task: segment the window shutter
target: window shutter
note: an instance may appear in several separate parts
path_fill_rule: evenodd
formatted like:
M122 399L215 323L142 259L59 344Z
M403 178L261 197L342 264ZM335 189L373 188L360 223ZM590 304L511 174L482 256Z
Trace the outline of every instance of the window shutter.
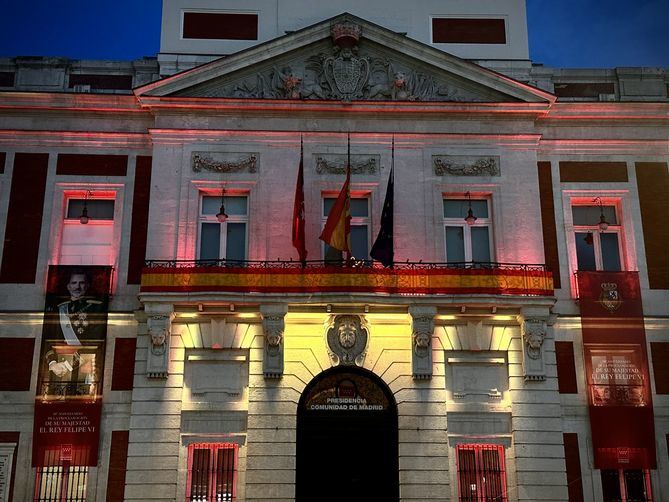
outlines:
M117 338L115 342L114 357L112 379L111 390L132 390L133 386L135 359L136 338Z
M127 460L129 437L129 431L112 431L110 454L109 455L109 468L106 498L106 502L122 502L124 499L124 493L127 464Z
M578 435L575 433L564 433L563 438L568 488L569 502L584 502L583 490L581 477L580 454L579 456Z
M669 366L667 363L669 356L669 342L651 342L651 353L653 368L656 393L659 394L669 394Z
M0 338L0 391L25 391L30 390L30 386L33 362L34 344L35 338Z
M578 393L574 356L573 342L563 341L556 341L555 345L557 368L559 392L563 394Z

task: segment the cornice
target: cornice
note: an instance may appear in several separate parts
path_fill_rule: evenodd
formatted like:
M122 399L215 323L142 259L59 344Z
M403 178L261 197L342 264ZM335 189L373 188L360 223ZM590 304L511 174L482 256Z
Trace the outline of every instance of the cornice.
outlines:
M445 117L451 115L463 116L490 117L509 119L527 118L534 119L546 114L550 108L549 103L474 103L452 102L403 102L381 101L358 101L350 102L323 100L277 100L218 98L171 97L146 96L138 96L139 104L155 113L186 113L201 112L221 114L239 114L242 109L244 114L256 113L261 114L311 114L318 113L322 114L371 115L376 117L380 114L425 116L426 115Z
M380 132L376 130L369 132L359 131L351 134L352 144L378 144L389 145L394 137L395 148L421 148L436 143L443 146L448 144L485 146L490 147L498 146L507 148L536 149L540 143L541 135L537 134L467 134ZM153 144L208 143L206 142L218 143L222 141L240 141L267 142L273 144L282 143L299 144L301 135L306 142L330 141L339 137L344 144L346 137L346 132L338 131L312 131L305 133L293 130L289 131L254 130L234 130L168 129L152 128L149 132Z
M538 152L540 155L563 154L591 154L600 155L629 154L637 156L648 156L669 155L669 140L652 140L640 139L636 140L632 139L621 140L601 139L542 139L540 143Z
M572 126L576 124L607 126L624 122L637 123L641 121L645 123L657 123L669 125L669 102L658 102L650 103L628 102L602 103L598 102L580 103L558 103L554 104L546 114L539 119L543 125L560 126Z
M116 148L130 148L146 150L152 149L149 133L102 132L76 131L44 131L0 129L0 144L8 146L14 145L19 146L54 147L77 147Z
M128 114L143 114L147 112L141 108L133 95L63 93L38 92L0 92L0 112L6 111L17 110L60 111L75 112Z

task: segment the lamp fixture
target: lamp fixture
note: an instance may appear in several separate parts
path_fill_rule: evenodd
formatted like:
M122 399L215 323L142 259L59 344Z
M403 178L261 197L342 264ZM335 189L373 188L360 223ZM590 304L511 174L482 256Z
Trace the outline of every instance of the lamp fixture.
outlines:
M597 202L599 204L600 212L600 220L598 224L599 231L602 232L607 230L609 225L609 223L607 222L603 212L603 206L602 201L600 197L596 197L593 201L593 202Z
M467 224L467 225L471 226L472 225L476 222L477 218L478 217L474 216L471 204L471 195L469 191L467 191L465 195L467 197L468 201L468 210L467 215L464 219Z
M225 211L224 198L225 191L224 186L221 189L221 203L219 211L216 215L217 220L221 223L225 223L227 220L228 216Z
M80 223L80 224L85 225L89 223L90 219L89 215L88 214L87 201L90 196L92 196L92 192L90 190L86 190L84 201L84 205L79 219Z

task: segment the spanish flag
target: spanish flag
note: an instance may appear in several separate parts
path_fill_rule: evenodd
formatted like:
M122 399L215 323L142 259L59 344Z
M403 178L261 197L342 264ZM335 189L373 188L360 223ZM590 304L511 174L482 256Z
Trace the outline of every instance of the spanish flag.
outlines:
M346 172L346 180L333 206L330 211L324 228L319 238L333 248L351 254L350 233L350 225L351 221L350 204L350 136L348 142L348 148Z

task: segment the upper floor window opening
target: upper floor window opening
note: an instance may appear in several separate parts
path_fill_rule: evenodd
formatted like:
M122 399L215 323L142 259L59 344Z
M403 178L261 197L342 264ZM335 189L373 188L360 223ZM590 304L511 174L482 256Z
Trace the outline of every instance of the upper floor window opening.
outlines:
M369 206L370 198L366 195L352 195L350 201L351 223L351 250L354 258L360 260L369 260L370 240L370 229L371 223ZM343 259L342 252L323 243L323 256L325 261L335 261L339 262ZM336 196L323 196L322 228L324 227L328 216L336 200Z
M199 237L198 256L200 260L224 260L228 262L243 261L247 259L248 229L248 196L244 194L233 194L222 196L203 194L200 201L199 222ZM221 223L217 217L223 200L227 219Z
M619 207L617 203L596 198L595 200L584 203L574 202L571 207L574 230L577 264L578 271L619 271L623 269L622 251L623 239L619 213Z
M445 230L446 261L450 263L464 263L468 262L487 263L493 261L492 236L492 220L490 198L476 195L475 197L447 196L443 199L443 222ZM466 221L470 210L475 219L470 218Z
M116 253L114 221L116 209L115 192L104 190L86 190L85 192L77 191L65 192L64 211L58 263L68 265L113 265L116 258Z
M182 29L182 39L189 39L214 40L258 40L258 13L236 12L191 12L187 11L183 12Z

